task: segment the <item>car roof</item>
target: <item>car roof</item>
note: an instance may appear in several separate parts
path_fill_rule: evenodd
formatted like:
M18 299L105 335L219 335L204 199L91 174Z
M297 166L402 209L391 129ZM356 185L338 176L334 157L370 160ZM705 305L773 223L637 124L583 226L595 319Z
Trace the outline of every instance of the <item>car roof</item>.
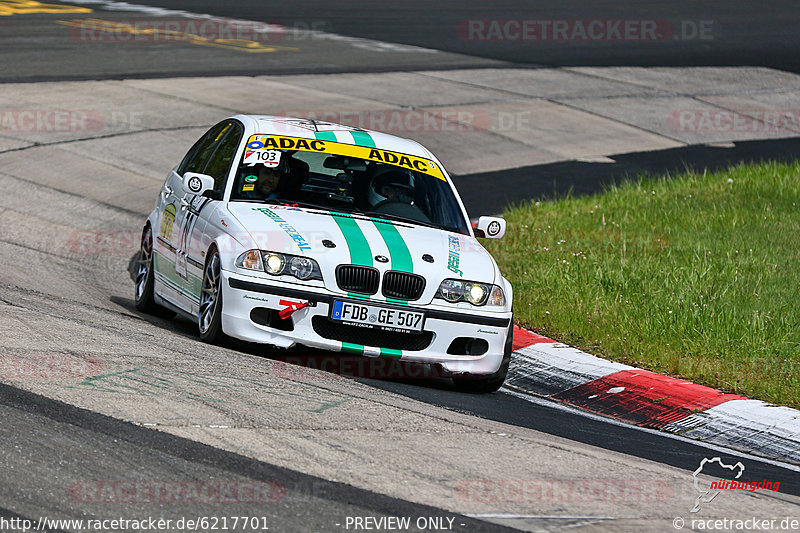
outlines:
M240 115L234 118L251 123L253 129L252 134L268 134L333 141L335 136L335 141L340 143L371 147L411 155L428 159L436 160L432 153L417 142L413 140L371 130L323 121L303 118L265 115Z

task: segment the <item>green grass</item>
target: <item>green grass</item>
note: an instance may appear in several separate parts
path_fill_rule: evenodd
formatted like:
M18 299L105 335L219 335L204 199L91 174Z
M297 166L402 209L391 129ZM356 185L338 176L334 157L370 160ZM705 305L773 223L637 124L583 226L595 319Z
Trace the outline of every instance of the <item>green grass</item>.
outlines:
M741 166L722 173L642 179L611 188L598 195L539 202L506 210L509 229L503 241L485 241L514 287L514 309L517 320L536 331L599 356L774 403L800 407L800 164L769 163Z

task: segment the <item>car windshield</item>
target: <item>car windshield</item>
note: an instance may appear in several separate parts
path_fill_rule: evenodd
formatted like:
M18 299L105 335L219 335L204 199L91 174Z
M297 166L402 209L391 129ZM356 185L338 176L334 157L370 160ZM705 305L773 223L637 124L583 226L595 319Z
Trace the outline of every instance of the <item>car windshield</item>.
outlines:
M443 179L413 169L382 162L321 152L286 150L246 150L236 174L230 199L234 201L292 203L338 212L355 213L430 226L468 235L468 227L458 203L449 184ZM414 158L416 164L426 159Z

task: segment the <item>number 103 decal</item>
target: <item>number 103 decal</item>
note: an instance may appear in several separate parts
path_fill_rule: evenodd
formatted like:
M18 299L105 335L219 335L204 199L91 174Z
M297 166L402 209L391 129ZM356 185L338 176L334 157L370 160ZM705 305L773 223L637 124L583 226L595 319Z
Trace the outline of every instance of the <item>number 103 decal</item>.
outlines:
M245 152L245 157L243 163L247 165L263 164L269 166L276 166L280 163L281 153L279 150L265 150L261 149L257 150L253 150L247 149Z

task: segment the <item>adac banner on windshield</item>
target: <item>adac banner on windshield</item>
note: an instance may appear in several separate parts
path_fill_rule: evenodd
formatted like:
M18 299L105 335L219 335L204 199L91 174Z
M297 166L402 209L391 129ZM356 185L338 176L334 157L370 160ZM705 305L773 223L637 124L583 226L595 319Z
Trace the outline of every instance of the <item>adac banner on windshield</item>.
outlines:
M374 147L354 145L327 140L302 138L264 134L254 134L248 140L245 157L249 156L247 151L272 150L292 150L316 152L352 157L385 163L432 176L445 181L444 176L438 164L428 159Z

